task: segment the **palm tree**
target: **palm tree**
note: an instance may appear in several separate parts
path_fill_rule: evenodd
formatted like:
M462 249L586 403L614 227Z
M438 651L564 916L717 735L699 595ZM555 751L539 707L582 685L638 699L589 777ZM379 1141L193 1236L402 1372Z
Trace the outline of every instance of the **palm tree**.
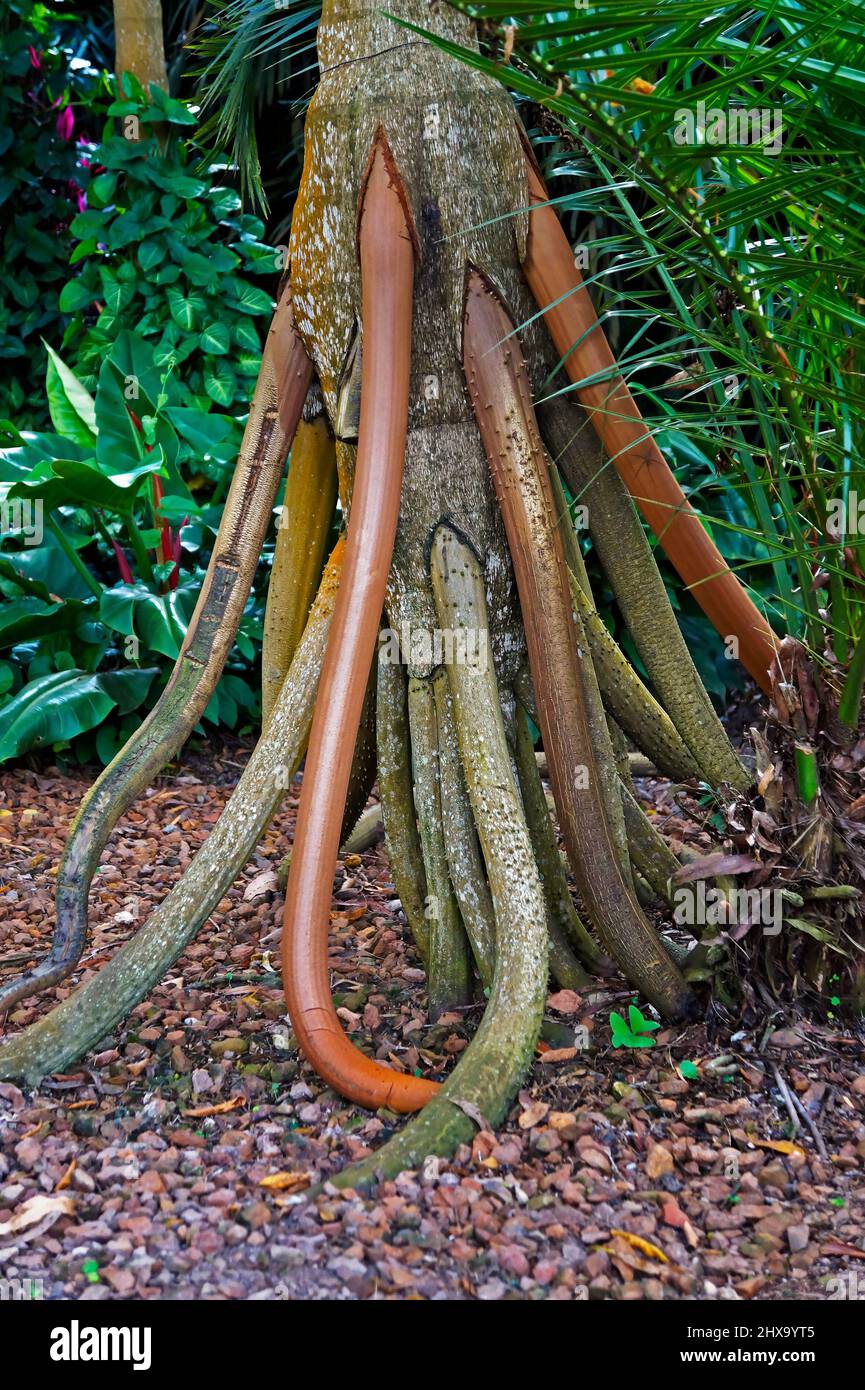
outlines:
M0 994L1 1004L66 977L80 954L87 927L87 889L115 821L167 760L175 755L210 699L242 612L286 455L292 451L264 644L266 707L262 737L217 828L148 924L73 996L0 1048L0 1074L32 1079L64 1067L115 1025L162 975L237 876L305 754L307 756L286 898L282 972L294 1033L303 1052L332 1087L364 1105L422 1112L368 1165L349 1170L347 1182L448 1151L471 1133L476 1117L500 1119L534 1054L550 968L559 983L580 987L611 962L668 1019L691 1016L699 1006L692 982L714 974L713 942L692 943L685 971L639 899L653 890L672 902L676 884L745 870L741 855L683 865L644 815L629 786L628 737L675 779L713 790L733 821L756 802L752 775L737 757L714 711L670 605L639 511L672 565L724 641L778 705L806 689L807 659L800 644L781 643L691 507L614 356L528 140L489 51L480 52L472 19L446 4L394 0L393 18L368 0L324 0L317 38L321 80L306 117L304 169L291 227L290 252L240 458L196 614L173 677L157 708L83 801L58 876L58 926L51 958ZM340 843L365 804L376 770L394 880L428 977L433 1014L471 1002L479 981L489 996L473 1042L442 1086L385 1068L358 1051L341 1030L330 995L326 955L332 877ZM554 47L593 66L602 50L608 20L627 16L614 106L621 113L659 30L660 53L679 54L687 27L699 28L699 4L676 7L667 27L618 0L586 39L582 15L527 29L516 48L512 24L502 29L510 83L558 113L559 151L578 119L604 135L594 155L622 166L635 138L635 168L660 211L652 231L704 282L714 235L687 188L612 114L610 96L554 63ZM765 317L765 301L723 244L718 263L730 271L737 325L756 312L761 332L743 333L735 357L776 374L762 386L779 404L764 415L774 428L785 414L801 452L797 463L813 490L822 481L791 356ZM600 617L569 507L585 507L594 548L646 672L649 690ZM800 781L790 831L807 818L808 882L825 889L828 792ZM552 793L583 916L577 916L548 815L527 720L540 727ZM780 531L743 425L732 437L758 510ZM336 491L348 522L334 552L324 559ZM802 779L816 764L815 749L795 727ZM689 310L674 282L663 281L680 316ZM794 555L811 592L810 555ZM758 748L761 798L771 786ZM694 327L697 359L712 355Z
M165 91L168 87L164 45L162 8L160 0L113 0L115 45L115 66L118 82L122 82L123 73L131 72L147 91L152 82Z

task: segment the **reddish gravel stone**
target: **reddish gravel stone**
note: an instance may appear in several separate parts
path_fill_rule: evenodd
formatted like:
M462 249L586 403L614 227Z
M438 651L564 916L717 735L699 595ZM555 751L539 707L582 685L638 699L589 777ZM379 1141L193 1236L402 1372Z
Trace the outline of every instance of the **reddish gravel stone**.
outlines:
M816 1026L781 1055L788 1084L817 1118L832 1164L820 1161L808 1132L797 1137L805 1152L786 1156L753 1143L787 1138L789 1118L755 1036L709 1038L702 1027L665 1031L657 1055L609 1050L608 1010L622 1006L613 989L592 1014L588 996L553 996L561 1017L586 1024L592 1048L564 1061L538 1067L496 1135L478 1134L449 1161L433 1159L369 1196L334 1190L327 1180L350 1161L374 1151L394 1127L392 1116L372 1116L334 1096L293 1051L273 959L278 948L282 900L273 892L244 903L244 887L279 860L290 841L296 804L294 787L248 868L162 983L69 1078L32 1094L0 1082L0 1222L9 1221L33 1195L66 1195L76 1204L34 1242L0 1243L3 1277L40 1276L51 1298L392 1299L627 1299L824 1297L826 1279L847 1267L838 1246L861 1247L865 1197L859 1175L865 1151L865 1084L861 1043ZM379 845L338 876L329 952L339 1004L358 1020L354 1039L379 1057L437 1077L451 1066L476 1025L476 1013L428 1024L422 970L402 920L384 851ZM94 945L106 957L148 916L204 841L248 753L234 745L223 759L188 754L182 773L164 778L124 816L102 857L110 869L92 896ZM1 776L5 810L40 809L40 844L9 836L3 851L7 892L0 894L0 958L43 951L51 936L55 866L87 777L7 768ZM662 1265L631 1248L631 1268L616 1229L659 1245L671 1263ZM3 1023L10 1031L50 1007L59 991L50 991ZM738 1069L727 1082L706 1065L722 1051L735 1054ZM684 1080L674 1068L699 1058L700 1080ZM99 1260L99 1284L90 1284L81 1267L90 1257ZM658 805L675 824L675 809L657 782ZM283 1174L286 1186L263 1188L263 1178ZM322 1182L311 1198L303 1184Z

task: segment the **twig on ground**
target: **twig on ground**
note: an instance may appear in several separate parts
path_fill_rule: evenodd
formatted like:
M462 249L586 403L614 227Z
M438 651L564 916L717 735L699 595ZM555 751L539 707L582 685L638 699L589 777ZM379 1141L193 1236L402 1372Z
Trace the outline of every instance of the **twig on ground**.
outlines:
M777 1065L773 1063L772 1068L775 1079L785 1103L792 1125L792 1138L798 1133L800 1127L798 1115L789 1089Z
M821 1159L828 1163L830 1159L827 1149L818 1125L804 1104L795 1093L791 1093L791 1098L797 1110L802 1117L812 1136Z

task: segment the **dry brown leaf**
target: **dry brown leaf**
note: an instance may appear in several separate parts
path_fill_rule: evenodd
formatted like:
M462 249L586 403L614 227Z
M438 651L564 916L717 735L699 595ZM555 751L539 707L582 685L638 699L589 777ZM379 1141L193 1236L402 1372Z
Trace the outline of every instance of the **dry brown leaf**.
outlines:
M63 1215L71 1215L74 1211L74 1198L51 1196L40 1194L29 1199L19 1208L8 1222L0 1223L0 1237L14 1234L38 1223L51 1215L55 1219Z
M206 1106L184 1110L182 1114L184 1118L205 1118L235 1110L244 1106L244 1099L239 1095L230 1100Z
M555 1063L573 1059L577 1054L577 1050L574 1046L573 1048L562 1048L556 1049L548 1048L540 1051L539 1056L540 1063Z
M773 780L775 773L775 768L774 764L770 762L766 768L761 771L757 787L757 794L762 797Z
M547 1006L556 1012L567 1015L575 1013L580 1006L581 1002L580 996L574 991L569 989L563 989L547 996Z
M524 1108L518 1119L518 1124L521 1129L530 1129L539 1123L548 1115L550 1107L547 1103L540 1101L535 1101Z
M311 1179L308 1173L289 1171L281 1171L267 1176L260 1181L260 1186L270 1190L285 1191L301 1191L310 1185Z
M74 1156L70 1163L58 1182L55 1191L59 1192L67 1188L70 1184L72 1177L76 1170L77 1166L77 1160Z
M478 1127L483 1132L491 1132L491 1127L478 1106L474 1103L470 1101L454 1097L448 1097L451 1103L464 1112Z
M820 1254L826 1256L839 1256L845 1258L852 1258L865 1260L865 1250L831 1238L820 1247Z
M754 1139L753 1142L757 1147L770 1150L788 1156L794 1153L802 1154L807 1156L807 1151L799 1144L793 1141L785 1140L774 1141Z
M262 871L251 880L246 887L243 894L243 902L249 902L270 892L276 892L278 887L277 874L271 867Z
M669 1263L668 1257L659 1247L639 1236L621 1229L611 1229L611 1235L620 1238L635 1249L650 1258L655 1259L665 1264Z
M673 883L682 884L719 875L736 875L749 873L761 867L760 863L748 855L736 854L714 853L698 857L679 868L673 875Z

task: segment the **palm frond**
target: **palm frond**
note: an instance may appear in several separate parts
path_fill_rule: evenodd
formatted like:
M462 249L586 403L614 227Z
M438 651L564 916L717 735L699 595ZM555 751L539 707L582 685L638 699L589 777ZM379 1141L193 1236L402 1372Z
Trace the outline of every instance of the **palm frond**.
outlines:
M275 103L291 79L308 72L310 94L314 89L317 77L315 38L321 4L289 0L280 5L271 0L231 0L226 4L210 0L208 18L201 37L192 45L201 62L197 74L206 118L200 132L205 141L229 152L239 172L242 196L264 211L267 205L261 178L256 135L256 115Z
M479 22L481 53L471 53L434 38L441 46L508 85L525 115L551 194L574 240L589 252L587 282L651 430L673 429L707 465L698 484L687 470L692 500L712 523L765 548L749 562L765 604L785 613L788 627L820 650L827 631L837 659L846 660L865 616L865 534L836 534L829 521L840 500L865 493L862 446L865 351L865 137L865 6L845 0L705 0L595 0L586 8L543 7L534 0L494 0L465 8ZM692 388L670 397L662 378L673 366L699 373ZM729 507L731 496L747 504L749 516Z

